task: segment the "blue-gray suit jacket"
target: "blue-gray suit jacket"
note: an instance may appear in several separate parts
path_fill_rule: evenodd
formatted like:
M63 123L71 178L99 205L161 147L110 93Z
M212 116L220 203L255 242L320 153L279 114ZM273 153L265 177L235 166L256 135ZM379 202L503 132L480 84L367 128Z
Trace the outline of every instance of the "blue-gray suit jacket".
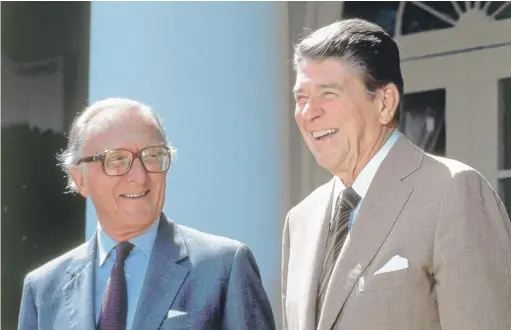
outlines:
M180 329L275 329L273 314L266 294L262 285L257 264L250 250L244 245L236 241L203 233L174 223L169 219L162 215L133 324L133 330ZM97 252L96 234L92 239L64 255L29 273L25 278L19 320L19 329L28 330L36 329L43 330L52 329L61 330L72 329L95 330L94 300L94 268Z

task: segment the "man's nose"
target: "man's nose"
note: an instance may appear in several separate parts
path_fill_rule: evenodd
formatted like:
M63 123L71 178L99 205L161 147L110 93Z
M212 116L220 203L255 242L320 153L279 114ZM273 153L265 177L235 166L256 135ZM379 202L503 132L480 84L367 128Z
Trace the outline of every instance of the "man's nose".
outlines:
M303 113L303 118L308 121L312 121L317 118L321 116L322 116L323 112L324 112L322 107L320 103L315 97L310 97L307 102L304 108Z
M141 183L145 182L145 181L147 177L147 172L143 166L142 162L139 158L135 158L133 161L130 171L126 174L129 180L132 181Z

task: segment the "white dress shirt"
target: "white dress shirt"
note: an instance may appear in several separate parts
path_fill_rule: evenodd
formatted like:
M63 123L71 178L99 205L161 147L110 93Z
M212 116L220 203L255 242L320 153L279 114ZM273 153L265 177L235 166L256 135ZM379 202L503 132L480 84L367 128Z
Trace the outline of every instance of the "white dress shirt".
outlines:
M354 211L352 213L350 217L350 229L365 197L372 181L377 172L378 169L385 158L401 134L396 128L385 143L375 155L371 159L356 178L352 186L353 189L358 193L361 198L361 200ZM334 197L330 223L332 223L335 213L335 204L339 195L347 188L339 177L335 177L334 182Z

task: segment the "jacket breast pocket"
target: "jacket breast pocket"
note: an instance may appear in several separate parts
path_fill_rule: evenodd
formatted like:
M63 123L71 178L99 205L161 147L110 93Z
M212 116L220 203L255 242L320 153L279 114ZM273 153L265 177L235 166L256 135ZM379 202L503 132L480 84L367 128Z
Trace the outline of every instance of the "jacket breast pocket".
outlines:
M180 315L170 317L164 320L160 328L162 330L178 330L185 329L208 330L214 328L212 322L211 315L205 311L201 311L197 312L192 312Z
M361 293L373 291L391 290L396 289L413 286L418 282L417 274L409 269L405 269L381 274L364 276L359 278L358 287L358 292Z

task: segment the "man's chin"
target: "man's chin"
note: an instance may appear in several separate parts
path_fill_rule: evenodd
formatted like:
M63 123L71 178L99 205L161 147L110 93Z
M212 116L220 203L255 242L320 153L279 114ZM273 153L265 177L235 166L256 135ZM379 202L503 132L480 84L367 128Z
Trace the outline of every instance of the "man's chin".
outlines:
M343 163L343 162L338 159L334 159L326 157L320 158L321 157L316 157L316 161L318 165L329 172L333 175L337 175L334 173L338 173L341 170L342 173Z
M126 210L124 213L125 219L131 223L151 223L153 222L160 216L161 212L157 214L153 211L147 211L147 212L139 210Z

